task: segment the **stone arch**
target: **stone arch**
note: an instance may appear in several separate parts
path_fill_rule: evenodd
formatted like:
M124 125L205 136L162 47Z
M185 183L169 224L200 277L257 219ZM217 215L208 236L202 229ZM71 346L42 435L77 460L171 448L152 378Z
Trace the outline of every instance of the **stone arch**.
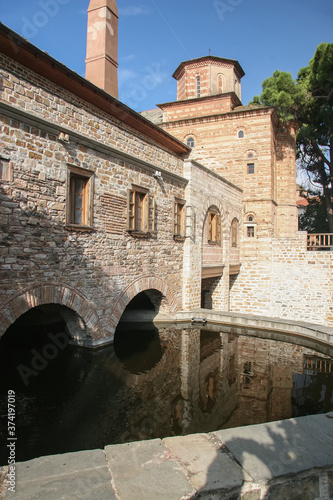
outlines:
M234 246L235 241L237 242L235 246L238 246L239 242L239 219L236 215L235 217L231 217L230 230L231 235L230 238L232 245Z
M167 284L162 278L155 276L144 276L137 279L125 288L117 300L112 310L111 317L112 326L115 328L127 306L132 299L141 292L149 290L158 290L166 300L171 313L175 313L181 306L178 299Z
M243 156L245 160L247 160L249 159L249 155L251 154L253 155L253 159L258 159L261 153L261 149L260 146L256 145L254 146L256 147L247 148L243 149Z
M49 285L41 284L32 286L18 293L7 301L0 310L0 336L2 336L9 327L21 316L35 307L48 304L56 304L65 306L77 313L80 318L84 321L85 325L93 340L98 340L104 336L97 312L93 304L80 292L67 284L54 283Z
M234 132L237 138L239 138L239 132L243 131L244 134L242 138L246 138L247 132L248 132L248 128L247 127L243 125L240 125L235 128L234 127Z
M192 132L193 131L188 131L183 137L183 141L186 145L188 140L188 139L193 138L194 142L194 148L197 144L197 134Z
M199 223L200 230L199 237L202 238L204 233L204 226L208 212L211 207L216 207L221 215L221 222L224 236L228 231L228 226L225 211L220 199L214 196L209 196L206 200L204 204Z

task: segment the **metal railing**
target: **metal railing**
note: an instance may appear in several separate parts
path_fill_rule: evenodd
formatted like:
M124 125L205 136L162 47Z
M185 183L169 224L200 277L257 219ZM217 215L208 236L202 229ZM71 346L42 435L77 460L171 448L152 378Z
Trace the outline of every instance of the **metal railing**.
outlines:
M307 249L310 251L314 251L318 250L323 251L333 251L333 233L320 233L316 234L308 234L307 237Z

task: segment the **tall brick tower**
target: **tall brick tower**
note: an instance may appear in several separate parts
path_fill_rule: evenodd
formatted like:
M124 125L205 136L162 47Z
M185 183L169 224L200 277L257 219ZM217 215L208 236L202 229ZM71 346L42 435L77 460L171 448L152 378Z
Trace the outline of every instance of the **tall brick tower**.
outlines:
M86 63L86 78L93 83L118 99L118 78L117 74L118 62L118 13L116 0L90 0L88 11L88 25L87 40Z

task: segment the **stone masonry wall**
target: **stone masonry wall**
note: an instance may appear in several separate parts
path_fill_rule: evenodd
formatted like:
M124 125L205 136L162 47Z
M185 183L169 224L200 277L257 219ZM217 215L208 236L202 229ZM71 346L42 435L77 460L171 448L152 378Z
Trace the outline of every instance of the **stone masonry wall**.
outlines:
M201 275L203 251L204 247L203 240L205 233L204 225L207 219L207 213L210 207L215 206L221 214L222 228L221 232L222 240L222 259L218 249L218 264L225 265L223 275L215 292L215 298L212 305L220 310L228 310L229 268L229 252L231 223L234 218L241 220L241 200L242 192L231 184L226 182L222 178L196 162L186 161L184 168L184 175L189 181L186 191L186 197L188 208L187 229L188 237L185 242L184 253L184 274L183 309L190 309L200 307L201 297Z
M272 238L272 259L260 262L243 263L239 275L233 284L230 299L230 311L269 316L315 323L329 326L333 326L333 253L320 251L306 251L306 233L300 231L295 238Z
M183 242L174 241L172 219L174 197L183 198L186 181L181 178L183 163L177 156L146 140L76 97L1 56L1 101L12 106L11 110L15 117L8 115L6 109L0 109L0 156L11 172L0 181L0 255L1 299L0 334L18 317L29 308L49 300L72 306L84 318L94 317L94 324L98 326L94 338L110 337L127 303L141 290L154 288L166 296L171 310L181 309L182 292ZM66 226L67 165L73 165L93 172L93 222L91 230L79 230ZM155 233L148 238L132 237L126 230L127 190L134 184L148 189L155 199ZM51 125L65 125L77 134L68 143L60 142L55 134L49 132L45 122L46 118ZM153 175L154 166L169 170L170 174L158 181ZM29 124L16 109L29 114L36 125ZM146 169L138 160L150 163L152 169ZM107 150L108 146L119 150L119 155ZM121 153L128 155L121 160Z

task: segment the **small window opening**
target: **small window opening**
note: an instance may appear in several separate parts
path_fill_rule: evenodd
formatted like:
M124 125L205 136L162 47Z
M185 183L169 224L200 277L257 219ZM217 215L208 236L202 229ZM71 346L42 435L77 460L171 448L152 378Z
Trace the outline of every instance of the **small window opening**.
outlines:
M201 91L201 83L200 76L197 76L196 80L197 82L197 87L196 89L197 97L200 97Z
M247 226L247 237L252 238L254 238L255 234L255 230L254 226Z
M187 140L187 146L190 146L188 147L194 148L195 142L193 137L189 137Z
M254 163L248 163L247 166L247 173L250 174L254 174L255 172L255 167Z

